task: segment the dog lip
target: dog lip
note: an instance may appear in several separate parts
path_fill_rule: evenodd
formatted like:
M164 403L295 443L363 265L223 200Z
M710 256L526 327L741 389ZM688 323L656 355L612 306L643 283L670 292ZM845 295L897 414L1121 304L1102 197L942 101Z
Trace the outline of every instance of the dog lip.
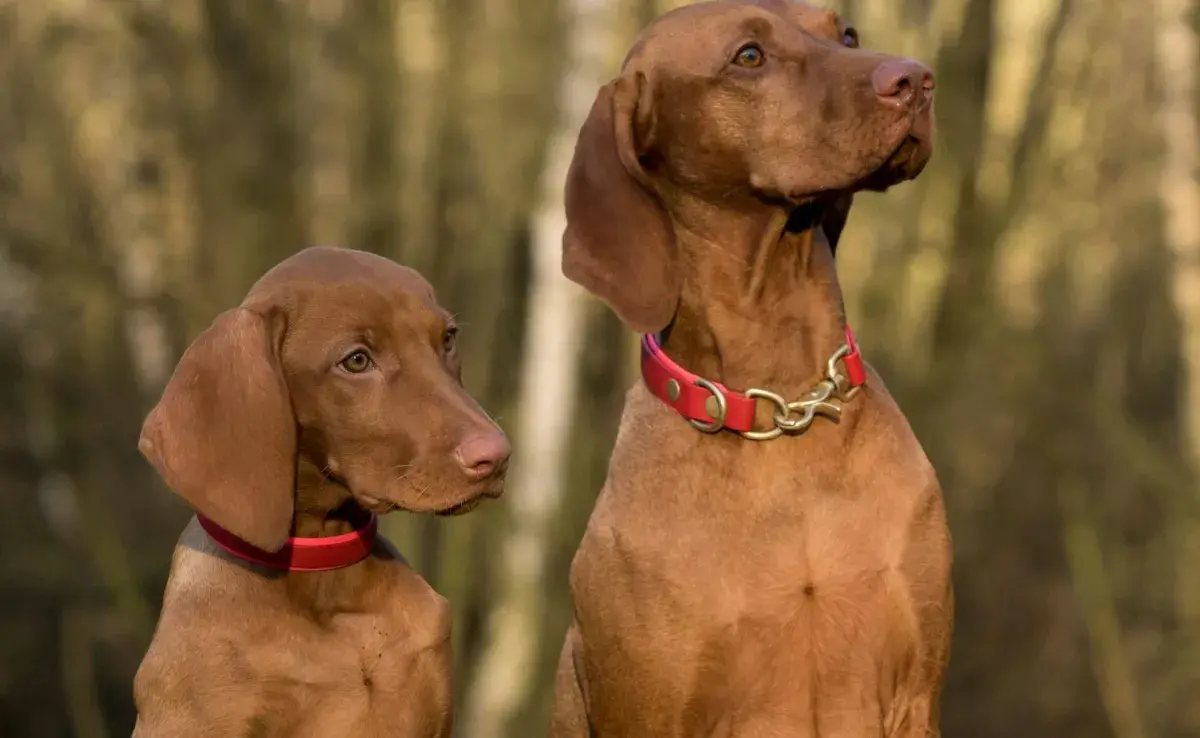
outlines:
M381 499L368 494L360 494L355 494L355 499L362 507L370 512L380 515L385 514L398 507L395 503L388 500Z
M491 478L488 485L482 492L482 496L492 499L500 498L505 493L505 477Z
M929 144L925 138L919 135L910 126L904 130L896 145L889 150L887 155L878 166L861 178L856 189L886 189L891 186L915 177L924 166L923 161L918 167L916 163L921 149L928 148Z
M473 510L487 500L500 498L504 494L506 474L502 472L501 474L480 481L472 485L472 493L460 501L444 508L433 511L440 516L457 516Z
M464 514L473 510L477 507L482 504L484 495L477 495L469 498L450 507L435 511L435 514L442 517L452 517Z
M382 495L358 491L352 493L354 500L363 508L378 515L382 515L397 509L422 514L432 514L440 516L456 516L472 510L487 499L496 499L503 495L505 489L506 469L495 476L467 484L463 494L455 501L448 504L439 505L431 500L422 505L409 505Z

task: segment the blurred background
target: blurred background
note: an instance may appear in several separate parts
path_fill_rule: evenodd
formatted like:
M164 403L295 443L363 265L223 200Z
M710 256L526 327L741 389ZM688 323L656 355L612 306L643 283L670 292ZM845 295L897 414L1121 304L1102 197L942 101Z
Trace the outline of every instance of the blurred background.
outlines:
M576 132L599 85L611 78L637 30L672 2L628 0L0 0L0 726L4 736L102 738L129 735L134 719L130 682L155 625L172 546L190 513L159 481L134 448L141 422L187 343L272 264L309 243L335 243L379 252L422 270L462 321L467 383L512 435L518 453L506 499L457 520L391 514L383 528L454 607L458 737L517 738L544 735L553 667L570 614L566 573L603 475L626 389L636 380L636 342L599 303L563 281L558 269L562 183ZM987 738L1194 738L1200 735L1200 194L1198 179L1197 4L1188 0L848 0L838 4L872 48L921 58L937 70L939 136L934 159L920 179L882 195L860 195L838 254L849 314L867 357L886 378L943 479L956 547L957 631L943 711L945 736Z

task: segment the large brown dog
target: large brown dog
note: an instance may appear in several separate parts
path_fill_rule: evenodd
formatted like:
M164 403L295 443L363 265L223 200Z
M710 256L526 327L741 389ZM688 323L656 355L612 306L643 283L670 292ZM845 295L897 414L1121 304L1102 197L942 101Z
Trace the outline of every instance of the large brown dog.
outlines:
M329 738L333 736L431 738L451 735L450 616L448 606L383 538L374 536L374 515L397 507L420 512L458 513L501 491L510 447L502 432L461 386L453 320L418 273L378 256L351 250L312 247L280 263L255 285L241 306L222 314L187 350L143 429L139 447L169 485L198 511L176 547L158 628L134 682L138 717L134 738Z
M565 274L608 302L628 325L643 334L643 381L629 391L610 470L570 573L576 617L561 654L551 736L855 738L938 736L938 706L952 631L951 549L939 481L909 426L877 376L863 366L846 326L833 255L855 190L883 190L920 172L932 152L932 74L918 62L859 50L857 33L834 14L784 0L700 3L665 14L641 35L617 79L602 88L580 135L566 190Z

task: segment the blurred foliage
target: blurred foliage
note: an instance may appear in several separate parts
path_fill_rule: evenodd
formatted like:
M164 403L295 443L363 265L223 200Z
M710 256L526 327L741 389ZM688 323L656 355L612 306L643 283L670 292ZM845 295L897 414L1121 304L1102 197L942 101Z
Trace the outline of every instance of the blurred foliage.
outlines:
M0 490L0 721L7 736L97 738L127 734L134 722L129 685L152 631L175 538L190 514L135 452L139 424L187 342L273 263L309 243L336 243L376 251L423 270L464 324L465 381L518 440L531 429L516 428L538 213L557 174L548 143L562 136L563 78L578 53L569 42L579 0L255 0L0 0ZM1195 156L1157 113L1172 99L1171 125L1197 115L1194 2L1103 0L845 0L837 5L861 30L866 46L926 60L938 73L938 150L924 176L885 195L860 195L838 255L848 310L868 357L886 378L942 476L956 545L957 631L943 711L944 734L982 738L1168 738L1200 735L1200 490L1200 351L1200 300L1186 281L1200 266L1196 235L1163 183L1166 164L1183 161L1195 194ZM565 574L606 468L625 390L634 379L632 340L609 312L588 300L577 334L554 339L580 348L564 490L539 554L544 560L536 661L503 732L516 738L544 731L552 673L570 613ZM505 638L485 625L506 577L496 554L514 526L511 501L451 521L392 514L384 530L454 606L458 712L466 713L479 663ZM637 29L669 4L649 0L591 2L606 14L610 77ZM1188 50L1170 76L1159 73L1179 37ZM460 721L463 736L483 735Z

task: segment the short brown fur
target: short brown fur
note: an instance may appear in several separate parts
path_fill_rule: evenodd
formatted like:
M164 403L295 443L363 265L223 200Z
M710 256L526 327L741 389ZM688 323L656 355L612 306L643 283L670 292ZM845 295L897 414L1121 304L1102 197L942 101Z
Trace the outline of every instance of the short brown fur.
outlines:
M348 532L365 508L380 513L393 509L457 514L501 493L509 449L502 432L461 386L452 320L421 276L384 258L356 251L316 246L285 260L257 282L241 306L223 314L189 347L144 426L139 447L171 488L202 514L261 549L278 550L290 535L317 537ZM246 563L220 549L193 518L175 548L160 621L133 685L138 712L134 738L254 737L323 738L338 736L428 738L449 736L451 727L450 618L447 605L381 535L368 559L329 572L281 572ZM350 373L342 360L360 350L372 359L366 372ZM483 465L466 474L466 455Z
M638 382L629 392L607 478L570 571L576 616L560 656L551 737L910 738L939 735L938 707L952 633L951 543L937 476L880 377L869 369L867 386L846 407L838 424L819 418L805 434L761 442L697 431ZM741 390L759 386L798 400L814 386L843 336L846 320L833 257L855 191L883 189L918 175L931 155L933 75L919 63L857 49L856 36L836 14L785 0L698 3L666 14L642 33L616 80L602 88L580 135L567 184L563 272L602 298L636 331L665 331L666 354L693 372ZM757 44L766 60L754 66L733 63L747 43ZM770 427L771 409L760 402L758 428Z

